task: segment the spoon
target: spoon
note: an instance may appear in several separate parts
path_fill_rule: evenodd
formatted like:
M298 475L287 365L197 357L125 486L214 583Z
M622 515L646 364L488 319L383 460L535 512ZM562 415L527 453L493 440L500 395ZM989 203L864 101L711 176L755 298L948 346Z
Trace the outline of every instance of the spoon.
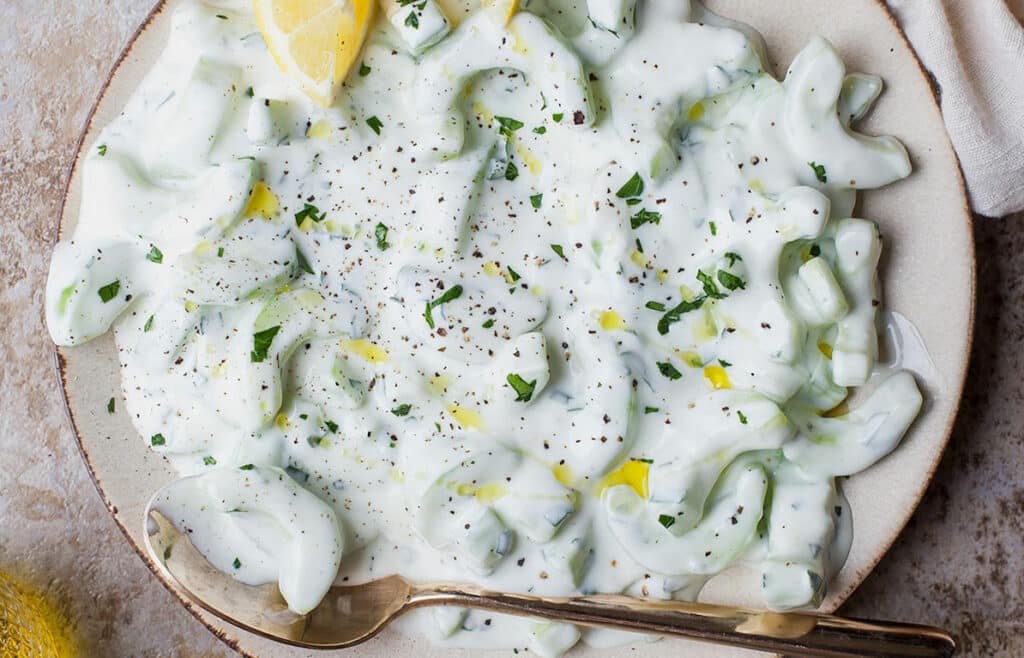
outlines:
M143 539L154 563L188 598L210 612L253 633L296 646L321 649L347 648L369 640L400 615L415 608L436 605L450 605L606 628L661 634L751 649L812 656L877 656L950 657L955 651L954 639L939 629L921 625L857 620L828 615L800 612L777 613L701 603L645 599L607 594L567 597L543 597L490 591L471 585L448 583L414 584L395 574L359 585L331 588L316 609L304 616L290 610L274 582L259 586L246 585L215 569L168 518L155 509L148 510Z

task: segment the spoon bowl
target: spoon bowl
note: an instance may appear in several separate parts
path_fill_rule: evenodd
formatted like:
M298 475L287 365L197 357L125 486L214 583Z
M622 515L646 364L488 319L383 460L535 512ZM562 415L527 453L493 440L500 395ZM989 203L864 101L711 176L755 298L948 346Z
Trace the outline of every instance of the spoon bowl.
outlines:
M414 584L396 574L354 586L332 587L314 610L304 616L291 611L275 584L247 585L214 568L166 516L150 506L146 512L144 540L152 561L192 601L221 618L254 633L299 647L319 649L347 648L369 640L400 615L412 609L434 605L449 605L614 629L670 635L752 649L813 656L879 656L949 657L955 652L955 641L940 629L918 625L848 619L835 616L800 612L781 613L690 602L655 600L605 594L573 597L541 597L488 591L474 586L450 583Z

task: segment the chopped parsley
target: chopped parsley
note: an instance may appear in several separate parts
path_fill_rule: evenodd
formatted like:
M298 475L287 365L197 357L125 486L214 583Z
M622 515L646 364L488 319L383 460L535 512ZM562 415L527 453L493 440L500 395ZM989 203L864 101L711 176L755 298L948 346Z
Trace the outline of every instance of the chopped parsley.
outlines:
M358 73L360 77L366 77L372 71L371 67L367 66L365 62L361 62L359 68Z
M660 312L663 312L667 309L663 303L655 301L648 301L645 305L646 308Z
M306 218L318 223L322 221L326 218L326 212L321 212L318 207L309 203L304 203L303 209L294 214L297 227L301 225Z
M463 289L461 285L456 285L446 291L439 297L426 303L424 313L424 317L428 325L432 329L436 327L432 316L432 309L459 298L463 294Z
M254 464L251 463L240 466L239 469L245 471L252 470L255 468Z
M225 252L224 247L219 247L217 252L217 256L222 258Z
M388 232L389 230L387 226L380 222L378 222L375 228L375 235L377 247L381 250L385 250L391 245L387 242Z
M620 198L626 199L640 196L644 190L644 183L639 173L634 173L632 177L616 192L616 196Z
M99 288L98 295L103 303L107 303L117 296L120 286L120 281L114 281Z
M419 25L419 20L416 14L416 10L411 10L410 12L404 21L405 25L413 28L414 29L418 29Z
M515 282L521 279L521 277L515 270L510 267L507 267L508 274L512 282Z
M379 118L375 115L366 119L367 125L378 135L380 135L383 124Z
M297 265L299 269L309 274L315 274L315 273L307 259L301 250L296 249L297 261Z
M247 97L252 98L254 97L254 89L251 85L246 89L245 93Z
M98 153L101 157L106 155L107 153L108 148L106 144L102 144L97 147L97 149Z
M675 517L665 514L661 514L658 518L659 523L665 528L667 529L674 525L676 521Z
M282 328L278 325L253 334L253 349L251 353L251 362L257 363L262 362L266 359L268 351L276 335Z
M147 252L146 259L149 261L157 264L161 264L163 259L163 255L160 249L155 246L154 245L148 253Z
M553 113L552 116L553 120L557 123L561 122L564 116L564 113Z
M541 208L543 199L543 193L539 193L530 196L530 201L533 208L537 209Z
M655 460L648 458L631 458L631 461L641 462L642 463L649 464L653 464Z
M657 362L658 369L662 375L672 380L677 380L682 377L682 373L669 362Z
M659 408L651 406L645 406L644 413L646 414L650 414L659 412L660 410Z
M228 20L228 16L227 16L223 14L216 14L216 18L220 19L221 20Z
M395 408L391 409L391 413L397 417L403 417L408 415L412 408L411 404L406 403L396 406Z
M207 455L208 456L204 456L203 461L204 465L210 466L218 464L215 458L211 456Z
M724 368L731 367L733 364L729 362L722 359L718 359L718 363Z
M166 440L162 433L158 433L151 436L151 446L161 446L166 444Z
M239 558L235 557L233 562L233 566L236 570L240 568L242 564Z
M515 401L520 402L528 402L531 400L537 381L526 382L520 375L512 373L508 375L506 379L508 383L514 390L518 394Z
M337 433L339 427L337 423L327 418L324 422L325 427L332 433Z
M496 321L492 318L487 319L482 325L483 328L488 329L492 328L494 326L495 322Z
M546 133L546 127L544 126L538 126L534 128L531 131L537 134L542 135Z
M691 301L683 300L676 306L666 312L658 322L657 327L659 334L666 335L669 331L670 325L680 320L683 314L699 309L703 304L706 298L704 297L699 297Z
M517 166L513 162L509 161L506 168L504 176L507 181L513 181L517 178L519 174Z
M718 281L726 288L731 291L734 291L738 289L745 289L745 283L741 278L730 273L724 270L718 270L717 275Z
M152 328L155 316L151 314L144 325L143 330L145 332L149 332Z
M712 237L717 235L717 227L715 222L713 221L709 221L709 226Z
M645 223L660 224L661 214L654 211L649 211L645 209L642 209L630 218L631 228L636 229Z
M806 164L813 170L818 181L822 183L827 183L827 174L824 165L817 164L813 161L810 161Z
M741 261L743 260L741 256L734 252L726 252L723 257L729 261L729 267L733 267L737 261Z
M516 119L502 116L494 116L500 127L499 132L504 135L509 136L514 132L524 127L524 123Z
M702 283L705 296L712 299L724 299L727 295L720 292L716 283L711 275L706 273L699 269L696 277L699 282Z
M742 411L738 410L737 411L737 415L741 423L745 425L748 424L748 420L746 416L744 415Z
M115 414L115 398L111 397L108 402L106 408L109 414Z
M556 244L549 245L553 251L563 260L567 260L566 256L564 255L564 251L562 245Z

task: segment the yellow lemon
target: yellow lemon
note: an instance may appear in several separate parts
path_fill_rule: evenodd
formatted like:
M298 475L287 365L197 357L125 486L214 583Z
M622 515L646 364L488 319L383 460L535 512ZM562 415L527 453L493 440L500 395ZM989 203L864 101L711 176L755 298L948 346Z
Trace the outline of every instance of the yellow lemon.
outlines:
M323 106L331 105L340 86L347 76L358 56L373 18L376 0L254 0L254 8L257 25L273 57L282 71L294 79L311 99Z

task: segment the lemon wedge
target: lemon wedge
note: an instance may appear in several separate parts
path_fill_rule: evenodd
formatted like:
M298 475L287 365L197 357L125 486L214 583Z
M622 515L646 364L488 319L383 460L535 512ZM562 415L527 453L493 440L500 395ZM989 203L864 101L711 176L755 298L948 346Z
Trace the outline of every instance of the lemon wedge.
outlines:
M501 25L507 25L512 18L519 10L520 4L519 0L481 0L481 7L499 20Z
M271 54L281 69L299 84L302 89L312 100L325 107L332 105L339 88L357 59L373 18L376 0L254 0L254 11L257 24Z

